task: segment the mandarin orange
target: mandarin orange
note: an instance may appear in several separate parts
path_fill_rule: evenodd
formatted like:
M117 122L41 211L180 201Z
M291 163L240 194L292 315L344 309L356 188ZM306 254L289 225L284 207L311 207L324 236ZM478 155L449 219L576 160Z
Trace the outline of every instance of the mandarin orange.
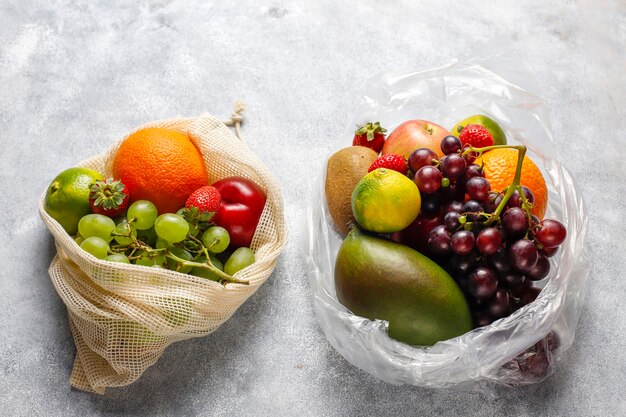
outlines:
M484 164L484 169L485 177L489 182L493 191L501 192L512 183L515 175L518 157L518 152L516 149L505 148L501 149L494 149L484 153L481 157L476 160L475 164L479 165ZM527 156L525 156L522 165L522 169L520 181L520 185L528 187L533 193L535 201L532 208L531 213L535 215L540 219L543 219L547 208L548 196L548 192L545 180L541 172L535 163Z
M197 189L208 184L208 177L203 158L200 152L186 134L163 128L145 128L131 134L121 144L115 155L112 168L114 177L121 180L128 188L131 201L148 200L155 204L159 213L175 212L185 205L186 200L191 193Z

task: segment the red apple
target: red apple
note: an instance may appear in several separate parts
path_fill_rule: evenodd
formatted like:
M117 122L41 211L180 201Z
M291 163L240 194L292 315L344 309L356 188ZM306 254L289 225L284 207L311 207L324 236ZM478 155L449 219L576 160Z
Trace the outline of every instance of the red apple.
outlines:
M441 158L443 154L440 147L440 141L451 133L440 125L424 120L410 120L401 124L390 133L382 149L382 154L398 154L408 158L411 153L416 149L421 148L427 148L431 149Z

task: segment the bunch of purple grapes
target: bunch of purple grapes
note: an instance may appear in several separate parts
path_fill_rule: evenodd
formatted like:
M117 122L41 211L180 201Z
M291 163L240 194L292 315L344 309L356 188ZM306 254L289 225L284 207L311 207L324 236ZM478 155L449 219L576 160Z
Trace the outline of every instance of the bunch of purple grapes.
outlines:
M446 136L441 143L441 149L445 156L438 160L435 152L426 148L417 149L409 156L408 165L422 196L422 207L420 216L413 226L422 233L426 232L427 240L420 245L407 242L407 234L401 234L392 237L421 251L446 269L464 292L472 310L475 326L480 327L507 316L515 310L535 300L541 290L532 283L545 279L550 270L550 257L554 256L566 235L566 229L559 221L548 219L541 221L529 212L535 197L527 187L518 187L503 204L506 190L492 190L481 166L475 164L476 154L472 149L463 148L461 141L453 136Z

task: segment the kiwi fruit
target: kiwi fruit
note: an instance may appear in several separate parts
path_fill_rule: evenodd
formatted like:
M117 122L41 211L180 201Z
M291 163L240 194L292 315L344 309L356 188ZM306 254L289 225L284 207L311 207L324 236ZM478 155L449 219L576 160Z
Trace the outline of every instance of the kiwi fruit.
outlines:
M362 177L366 175L370 166L378 156L376 152L369 148L361 146L350 146L335 153L328 159L325 186L325 194L331 216L336 227L345 236L349 230L349 224L356 222L352 212L351 201L352 193L356 185Z

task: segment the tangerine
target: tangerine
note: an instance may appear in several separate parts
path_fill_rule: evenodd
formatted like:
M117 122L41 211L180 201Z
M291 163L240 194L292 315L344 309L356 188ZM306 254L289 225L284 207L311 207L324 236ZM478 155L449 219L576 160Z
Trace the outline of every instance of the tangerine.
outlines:
M127 137L120 146L115 155L113 163L113 175L128 187L131 201L148 200L155 204L159 213L172 213L183 207L189 195L197 189L208 184L208 176L202 155L187 135L183 133L163 128L146 128L137 131Z
M393 233L404 229L416 219L420 211L421 205L421 196L416 184L404 175L392 170L384 168L378 168L363 177L357 184L352 194L351 204L354 216L358 223L366 230L378 233Z
M494 149L484 153L481 157L476 160L475 164L479 165L484 164L483 169L484 169L485 177L489 182L493 191L501 192L513 182L517 165L518 153L517 149L504 148L500 149ZM535 163L527 156L525 156L522 163L522 168L520 181L520 185L528 187L533 192L535 201L531 210L532 214L536 215L539 219L543 219L547 208L548 196L548 192L545 180L541 172Z

